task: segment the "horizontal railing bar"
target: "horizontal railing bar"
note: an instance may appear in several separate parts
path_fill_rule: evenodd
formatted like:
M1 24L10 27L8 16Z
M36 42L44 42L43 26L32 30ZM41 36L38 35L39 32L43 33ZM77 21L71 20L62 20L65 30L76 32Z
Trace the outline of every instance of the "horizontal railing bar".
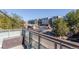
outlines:
M60 43L53 41L51 41L57 44L61 44ZM70 47L63 45L61 46L64 46L68 48L70 48ZM41 45L46 48L48 47L43 46L45 45L39 44ZM43 39L44 37L43 37L40 36L40 41L42 37ZM33 41L34 41L38 43L38 42L33 39ZM49 39L48 38L45 38L45 39ZM36 35L38 36L37 33ZM35 34L34 32L33 34ZM32 38L31 37L31 39L32 39ZM50 41L51 40L49 40L49 41Z
M47 49L47 47L43 46L45 45L39 44L42 46ZM32 41L35 41L38 45L38 42L34 40Z
M53 41L52 39L52 43L53 42L60 45L60 42L61 44L62 46L67 47L72 49L72 48L65 45L61 43L62 42ZM41 37L50 41L51 41L50 38Z
M79 48L79 44L75 42L71 42L67 40L64 40L58 39L54 37L44 34L43 33L32 30L28 30L33 33L38 34L43 37L50 38L47 40L51 41L55 40L56 41L61 42L65 44L69 45L76 48Z
M74 47L76 47L79 48L79 46L75 45L69 42L62 41L61 40L60 41L52 38L50 39L50 37L46 38L47 39L51 41L55 40L59 42L61 42L68 45L70 45ZM60 44L56 42L57 44ZM43 35L42 35L43 36ZM43 37L44 38L44 37ZM53 40L52 40L53 39Z
M61 44L63 46L70 49L74 49L65 45Z

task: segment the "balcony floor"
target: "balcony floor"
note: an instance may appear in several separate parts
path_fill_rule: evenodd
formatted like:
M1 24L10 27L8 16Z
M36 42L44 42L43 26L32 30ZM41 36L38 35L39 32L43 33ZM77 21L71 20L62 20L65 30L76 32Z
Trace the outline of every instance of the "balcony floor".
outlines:
M6 38L3 40L2 47L4 49L11 49L9 48L18 49L23 49L24 48L22 44L22 37L21 36L17 36L15 37Z
M25 48L21 45L16 46L9 49L23 49Z

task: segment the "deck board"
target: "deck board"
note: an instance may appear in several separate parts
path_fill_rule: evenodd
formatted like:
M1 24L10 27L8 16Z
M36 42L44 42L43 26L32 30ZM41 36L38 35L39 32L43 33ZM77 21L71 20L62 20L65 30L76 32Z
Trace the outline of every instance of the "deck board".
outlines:
M3 49L6 49L18 46L18 45L22 45L22 37L20 36L21 37L16 37L8 38L4 39L2 46Z

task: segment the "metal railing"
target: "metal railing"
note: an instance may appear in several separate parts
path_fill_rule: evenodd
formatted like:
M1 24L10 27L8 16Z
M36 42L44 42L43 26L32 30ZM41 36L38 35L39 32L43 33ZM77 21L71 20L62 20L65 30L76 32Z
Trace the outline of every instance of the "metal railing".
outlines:
M6 37L13 37L13 36L17 36L18 35L22 36L23 38L22 39L23 40L22 43L26 49L27 48L27 49L32 49L33 47L34 49L78 49L79 48L79 43L73 42L72 41L64 40L64 39L58 39L58 38L48 35L42 33L43 32L35 31L35 30L27 30L27 29L24 29L22 30L21 28L20 30L2 30L0 31L0 41L2 38L1 37L5 37L6 38ZM3 34L2 33L5 33L5 35L3 36ZM17 32L16 32L17 31ZM19 32L18 31L19 31ZM5 36L6 35L6 36Z
M31 48L38 49L78 49L79 47L79 43L73 42L66 40L62 39L58 39L54 37L44 34L38 31L30 30L26 30L25 34L24 45L27 46L27 49L33 49Z

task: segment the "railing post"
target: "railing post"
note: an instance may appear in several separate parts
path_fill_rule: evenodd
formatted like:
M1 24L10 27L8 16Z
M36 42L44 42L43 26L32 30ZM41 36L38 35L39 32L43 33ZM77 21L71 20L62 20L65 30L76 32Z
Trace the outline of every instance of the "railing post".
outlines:
M25 43L26 34L24 33L26 33L26 29L22 29L22 44L26 50L27 46Z
M38 49L40 49L40 35L38 33Z
M29 32L29 49L32 48L32 35L30 31Z
M58 43L54 42L54 48L57 49L57 44Z
M23 37L22 40L23 38L22 43L23 45L25 40L25 36L26 30L24 29L22 29L22 36Z
M62 49L62 45L60 41L60 49Z

